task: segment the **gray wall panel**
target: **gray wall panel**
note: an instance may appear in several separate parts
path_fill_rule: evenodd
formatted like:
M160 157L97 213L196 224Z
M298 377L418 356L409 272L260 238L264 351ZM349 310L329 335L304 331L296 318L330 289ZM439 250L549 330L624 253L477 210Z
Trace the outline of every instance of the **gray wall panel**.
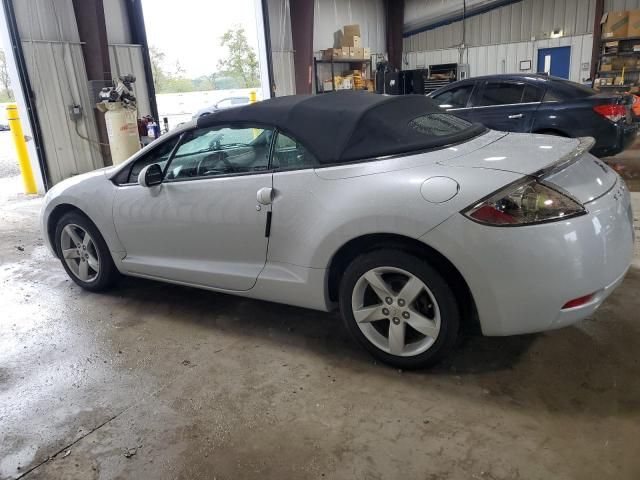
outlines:
M97 140L96 127L93 112L94 103L88 98L87 83L81 46L77 44L26 41L22 44L36 101L51 180L54 184L68 177L96 169L103 166L101 157L95 144L81 138L75 130L75 125L68 119L68 105L78 104L82 106L84 115L78 122L78 130L82 136Z
M562 30L562 36L582 35L592 33L596 0L521 0L523 1L504 6L479 15L474 15L466 20L466 45L473 46L531 41L533 36L538 40L548 38L554 30ZM427 30L427 38L432 40L427 44L426 50L449 48L461 43L460 36L450 34L451 29L462 30L462 21ZM421 5L424 10L426 4L435 4L426 0L408 0L407 8L417 16L417 6ZM408 42L412 51L422 51L423 46L414 42ZM419 33L410 36L410 38L423 34ZM409 26L405 22L405 29Z
M144 73L144 69L142 49L141 45L110 45L109 48L112 76L116 78L121 75L132 73L136 77L136 81L133 85L134 94L137 98L138 114L139 117L151 114L149 99L147 94L148 88Z
M107 31L107 39L110 44L131 44L131 38L128 23L128 17L125 2L128 0L103 0L106 27Z
M610 11L631 10L636 9L640 9L640 0L604 0L604 12Z
M20 37L24 40L39 40L68 41L75 42L79 41L79 34L76 26L72 0L14 0L13 3Z

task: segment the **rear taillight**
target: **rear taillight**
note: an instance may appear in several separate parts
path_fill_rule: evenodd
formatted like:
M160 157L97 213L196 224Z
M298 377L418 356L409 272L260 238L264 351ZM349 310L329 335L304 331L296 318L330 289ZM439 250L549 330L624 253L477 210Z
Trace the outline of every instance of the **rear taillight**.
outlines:
M467 208L462 213L466 216L485 225L503 226L529 225L543 222L568 219L586 212L583 206L567 195L557 191L546 185L540 183L535 179L525 178L498 191L478 203Z
M603 105L598 105L592 108L595 112L613 122L617 122L622 119L626 117L626 108L624 105L614 104L601 104Z

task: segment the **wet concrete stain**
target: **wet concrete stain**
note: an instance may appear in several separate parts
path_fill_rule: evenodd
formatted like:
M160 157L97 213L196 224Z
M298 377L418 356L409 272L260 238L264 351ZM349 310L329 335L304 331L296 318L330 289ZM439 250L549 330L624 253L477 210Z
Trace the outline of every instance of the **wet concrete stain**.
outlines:
M576 326L542 334L505 338L463 337L455 354L430 372L401 372L376 363L350 340L339 316L125 277L114 290L101 295L84 292L68 280L60 264L45 250L36 220L41 200L7 192L0 178L0 478L51 479L185 479L346 478L389 479L640 479L637 440L640 434L640 361L636 352L640 339L640 267L633 266L623 284L592 318Z

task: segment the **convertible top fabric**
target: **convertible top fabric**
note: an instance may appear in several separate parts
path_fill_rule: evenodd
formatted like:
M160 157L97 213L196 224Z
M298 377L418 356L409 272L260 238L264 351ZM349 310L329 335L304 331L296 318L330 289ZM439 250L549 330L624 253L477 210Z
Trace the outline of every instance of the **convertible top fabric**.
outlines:
M478 135L486 130L483 126L474 124L467 129L448 135L428 135L408 125L416 117L431 114L447 115L430 99L420 95L386 96L366 92L340 91L321 95L300 95L280 97L240 107L220 111L198 118L197 123L198 128L233 123L244 123L274 126L303 144L322 164L333 164L435 148L463 141Z

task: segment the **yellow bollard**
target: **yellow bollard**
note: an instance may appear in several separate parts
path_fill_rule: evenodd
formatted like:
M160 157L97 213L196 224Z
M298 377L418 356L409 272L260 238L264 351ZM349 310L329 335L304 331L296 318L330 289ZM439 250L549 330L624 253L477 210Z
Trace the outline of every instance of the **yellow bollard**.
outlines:
M249 94L249 103L252 104L256 102L257 100L257 95L256 91L251 91ZM258 129L253 129L253 137L254 139L258 137L259 133Z
M37 190L34 177L29 159L26 142L24 136L20 121L16 104L10 104L6 106L7 117L14 142L18 159L19 166L23 180L25 193L30 194L36 194Z

